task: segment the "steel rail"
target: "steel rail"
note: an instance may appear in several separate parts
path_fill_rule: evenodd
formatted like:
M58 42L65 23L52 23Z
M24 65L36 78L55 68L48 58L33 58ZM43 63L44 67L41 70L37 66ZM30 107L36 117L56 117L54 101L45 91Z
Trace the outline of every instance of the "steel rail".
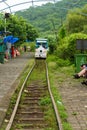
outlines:
M56 116L58 126L59 130L63 130L62 124L61 121L57 107L53 96L51 91L49 78L48 73L48 68L46 63L46 68L47 76L48 88L49 92L53 105Z
M6 129L4 130L10 130L12 126L14 120L18 107L21 96L25 85L27 80L29 77L35 66L35 62L33 66L31 69L25 79L22 85L19 93L18 96L14 109L11 116L8 124L7 125ZM50 83L48 74L48 70L46 61L45 60L46 68L46 75L47 81L48 89L50 96L53 106L56 118L58 129L59 130L63 130L61 121L57 107L53 96L50 88Z
M7 126L5 130L10 130L15 116L19 103L23 89L27 80L34 68L35 64L35 62L33 66L27 75L22 85L19 93L18 96L14 109L12 113L12 115Z

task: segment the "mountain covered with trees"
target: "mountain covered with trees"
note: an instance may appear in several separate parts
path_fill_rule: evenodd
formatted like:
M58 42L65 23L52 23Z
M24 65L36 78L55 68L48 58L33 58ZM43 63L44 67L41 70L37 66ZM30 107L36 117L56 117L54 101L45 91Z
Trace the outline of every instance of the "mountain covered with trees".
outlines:
M76 10L74 9L79 8L81 9L87 2L87 0L62 0L55 3L56 4L52 3L48 3L41 6L33 7L31 7L28 9L16 12L17 15L19 16L23 16L24 20L25 19L34 25L34 27L36 27L40 33L41 34L43 34L45 31L45 34L54 34L52 33L57 31L58 33L59 28L65 23L67 12L68 14L69 10L73 10L73 12L76 12Z

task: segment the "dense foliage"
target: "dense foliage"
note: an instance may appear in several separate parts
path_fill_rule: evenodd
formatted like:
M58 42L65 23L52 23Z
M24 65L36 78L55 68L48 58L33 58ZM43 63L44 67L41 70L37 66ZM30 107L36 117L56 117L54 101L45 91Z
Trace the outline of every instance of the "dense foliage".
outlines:
M66 22L66 26L68 33L76 33L80 32L85 33L87 34L87 5L84 6L84 7L80 9L76 9L69 11L68 15L67 16Z
M57 33L61 25L65 23L66 16L68 12L68 10L70 10L71 8L71 10L76 8L76 7L80 8L84 6L85 5L87 1L86 0L82 0L82 1L80 0L80 2L79 1L71 0L62 0L55 3L56 4L48 3L46 4L41 6L35 7L31 7L28 9L16 12L16 13L18 16L22 16L28 21L34 25L35 27L39 29L40 35L42 35L46 34L45 37L48 34L55 34L55 30Z
M0 18L0 31L5 31L5 27L7 32L8 31L12 33L8 34L9 35L13 35L14 37L18 37L19 38L21 43L27 40L29 41L33 41L37 38L35 37L38 37L38 33L34 26L28 22L22 17L21 16L19 17L15 15L10 15L10 17L6 19L3 18L3 16L1 20Z
M81 53L81 50L77 50L76 46L76 42L78 42L75 40L80 39L87 39L87 35L86 34L78 33L74 33L62 39L59 45L58 47L57 45L56 56L61 58L62 59L67 60L67 59L72 62L74 61L74 57L76 53Z

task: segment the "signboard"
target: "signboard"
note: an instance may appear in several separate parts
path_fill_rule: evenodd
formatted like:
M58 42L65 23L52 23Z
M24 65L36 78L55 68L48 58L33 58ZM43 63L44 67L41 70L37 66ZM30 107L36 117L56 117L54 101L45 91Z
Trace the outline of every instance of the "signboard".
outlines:
M77 39L76 45L76 49L81 50L87 50L87 39Z

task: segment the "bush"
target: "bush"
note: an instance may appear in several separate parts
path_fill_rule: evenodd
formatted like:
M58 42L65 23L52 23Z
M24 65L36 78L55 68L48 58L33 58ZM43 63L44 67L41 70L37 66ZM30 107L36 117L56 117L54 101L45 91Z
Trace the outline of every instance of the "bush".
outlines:
M61 67L65 66L69 66L71 64L69 60L67 59L68 60L59 59L57 60L56 61L57 66Z
M50 44L49 45L49 54L53 54L56 49L56 44L52 43Z
M77 50L76 47L76 40L79 39L87 39L87 35L86 34L77 33L73 34L70 34L72 35L68 36L61 40L59 46L58 45L57 50L55 54L58 55L56 56L65 60L67 59L71 61L72 63L74 60L74 55L80 53L80 50Z

